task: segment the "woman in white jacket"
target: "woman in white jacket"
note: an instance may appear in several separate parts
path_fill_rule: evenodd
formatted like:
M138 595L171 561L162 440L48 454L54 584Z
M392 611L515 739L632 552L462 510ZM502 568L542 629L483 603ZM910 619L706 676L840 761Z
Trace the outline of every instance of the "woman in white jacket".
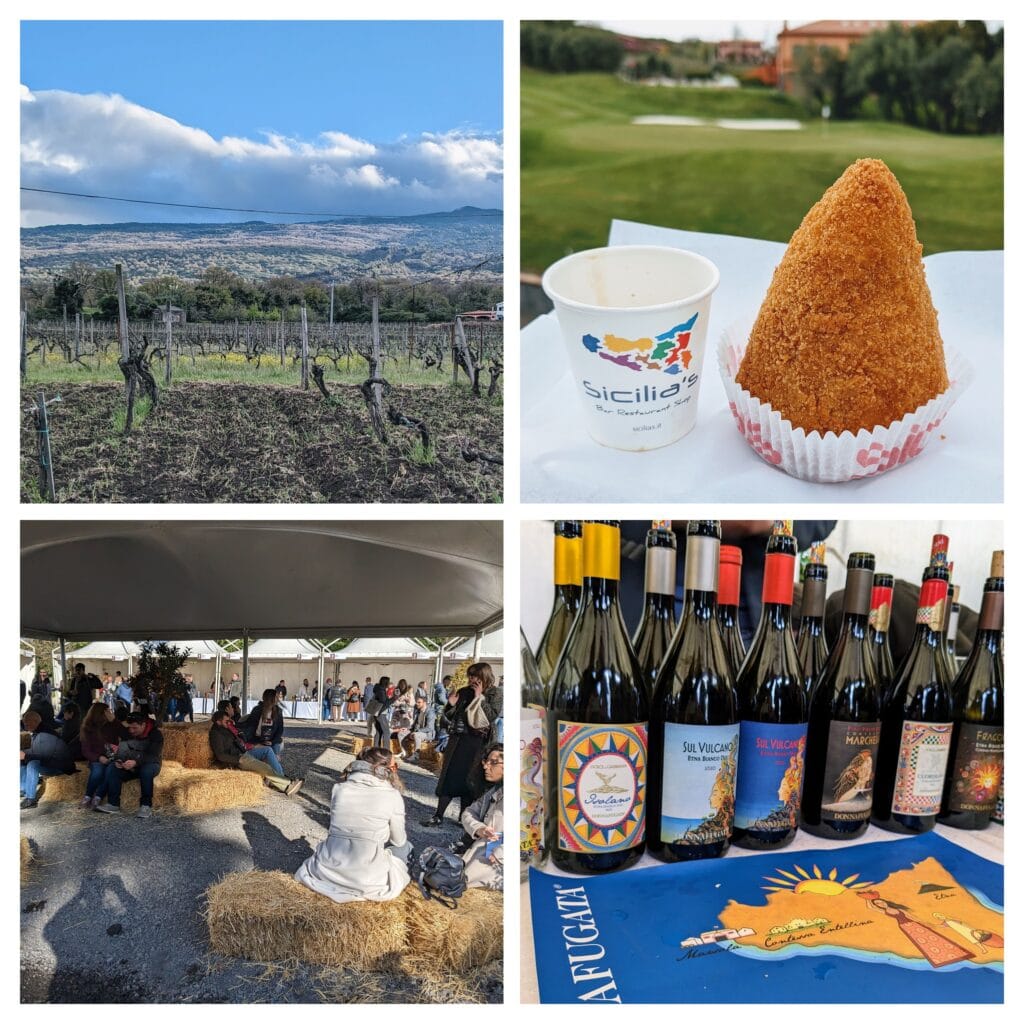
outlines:
M295 877L307 887L340 903L362 900L385 901L398 897L411 879L406 865L411 849L405 830L405 810L393 754L379 747L368 747L346 769L332 791L330 829L327 837L297 871Z

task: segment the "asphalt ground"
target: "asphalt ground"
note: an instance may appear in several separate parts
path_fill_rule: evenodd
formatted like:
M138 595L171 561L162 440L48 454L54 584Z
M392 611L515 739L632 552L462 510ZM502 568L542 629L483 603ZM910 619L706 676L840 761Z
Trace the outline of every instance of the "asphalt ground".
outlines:
M352 755L344 752L352 736L363 735L363 725L310 727L286 722L282 761L287 775L305 777L304 788L291 799L268 788L263 806L194 816L155 812L150 820L97 814L68 803L44 803L21 814L21 831L32 843L35 860L21 888L21 958L22 1002L212 1002L257 1003L445 1001L445 992L426 992L415 977L401 972L371 975L301 964L258 964L210 953L203 916L205 889L227 873L252 869L295 871L329 830L330 790ZM417 853L425 846L454 843L462 838L455 800L443 827L426 829L418 823L432 814L436 776L424 769L402 764L400 772L405 789L407 831ZM501 970L490 971L479 996L487 1002L501 1002Z

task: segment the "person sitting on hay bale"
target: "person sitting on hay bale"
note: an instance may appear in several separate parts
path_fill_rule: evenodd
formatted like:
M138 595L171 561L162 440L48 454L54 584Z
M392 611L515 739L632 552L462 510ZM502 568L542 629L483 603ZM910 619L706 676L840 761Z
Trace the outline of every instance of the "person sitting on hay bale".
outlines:
M216 761L220 764L262 775L268 785L290 796L298 792L304 783L302 779L291 780L284 776L283 770L271 746L254 746L250 749L234 725L227 710L218 709L212 717L209 738L210 747Z
M493 742L485 748L482 762L484 778L491 787L462 814L461 821L466 832L474 841L462 856L466 866L467 887L503 890L503 744Z
M77 704L69 702L65 704L58 719L60 727L59 734L68 747L70 757L73 762L82 758L79 735L83 716Z
M107 775L110 759L107 755L107 747L117 747L127 736L127 730L117 722L113 710L103 703L94 703L82 723L79 735L82 757L89 762L89 773L85 794L80 803L80 807L99 807L107 793Z
M154 780L161 770L164 738L156 722L139 710L126 716L125 726L128 736L115 749L108 747L109 762L106 775L107 801L94 808L98 813L119 814L121 791L124 781L139 778L141 792L139 808L135 816L139 818L148 818L152 816Z
M261 703L257 705L243 721L237 724L238 730L243 737L249 749L267 747L272 749L275 762L279 758L283 747L284 717L279 705L279 690L267 688L263 691ZM282 769L278 774L284 774Z
M381 902L397 898L411 880L407 866L412 849L405 831L405 811L396 762L390 751L380 747L367 747L345 770L332 790L329 834L293 876L306 887L339 903L363 900Z
M425 695L418 695L415 699L415 709L409 732L402 741L406 761L415 764L419 763L419 751L423 743L433 739L435 732L436 714L435 709L427 704L427 699Z
M37 796L40 777L74 774L76 770L67 745L43 719L39 713L30 709L24 714L22 721L27 730L32 734L29 749L20 751L20 773L21 809L35 808L38 803Z

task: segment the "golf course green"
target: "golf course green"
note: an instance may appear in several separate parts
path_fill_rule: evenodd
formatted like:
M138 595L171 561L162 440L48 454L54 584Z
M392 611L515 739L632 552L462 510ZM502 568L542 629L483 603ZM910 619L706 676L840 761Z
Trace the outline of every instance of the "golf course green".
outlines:
M821 122L789 98L770 90L651 87L628 83L610 74L587 73L558 75L521 68L521 269L538 273L565 254L606 243L610 220L617 218L682 229L787 241L808 209L851 162L862 157L877 157L889 164L909 198L924 252L1003 248L1003 137L939 134L883 121ZM711 118L789 118L803 121L800 130L754 131L705 126L691 127L631 124L633 118L644 114Z

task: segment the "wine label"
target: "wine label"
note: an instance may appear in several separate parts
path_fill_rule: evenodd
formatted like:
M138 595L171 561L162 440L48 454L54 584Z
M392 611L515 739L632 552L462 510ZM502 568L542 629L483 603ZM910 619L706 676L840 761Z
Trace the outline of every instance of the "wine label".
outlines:
M824 773L821 810L822 816L836 821L849 822L866 821L871 816L872 792L880 731L880 722L863 723L832 721L830 726Z
M759 831L780 831L796 827L802 784L807 724L773 724L743 721L740 725L735 811L735 827Z
M635 847L645 840L647 752L647 724L597 725L562 721L558 723L558 844L560 849L588 853L608 853Z
M675 844L696 845L715 843L731 836L735 802L735 785L740 725L736 724L716 726L703 726L665 723L661 841Z
M955 756L949 796L949 809L954 812L994 812L1001 793L1004 745L1002 726L993 726L964 722L961 726Z
M555 585L581 585L583 574L582 563L583 543L580 537L568 538L556 535L554 545L554 577L553 581Z
M947 587L946 581L940 579L926 580L921 587L916 615L916 624L926 624L932 630L942 632L945 616L944 610Z
M520 860L525 864L539 859L542 847L543 817L543 713L534 707L521 709L520 722Z
M886 587L873 587L872 591L871 608L869 615L869 625L879 632L887 632L889 629L891 616L892 588Z
M898 757L892 804L892 813L913 816L926 816L939 814L953 727L952 723L941 724L906 721L903 726Z

